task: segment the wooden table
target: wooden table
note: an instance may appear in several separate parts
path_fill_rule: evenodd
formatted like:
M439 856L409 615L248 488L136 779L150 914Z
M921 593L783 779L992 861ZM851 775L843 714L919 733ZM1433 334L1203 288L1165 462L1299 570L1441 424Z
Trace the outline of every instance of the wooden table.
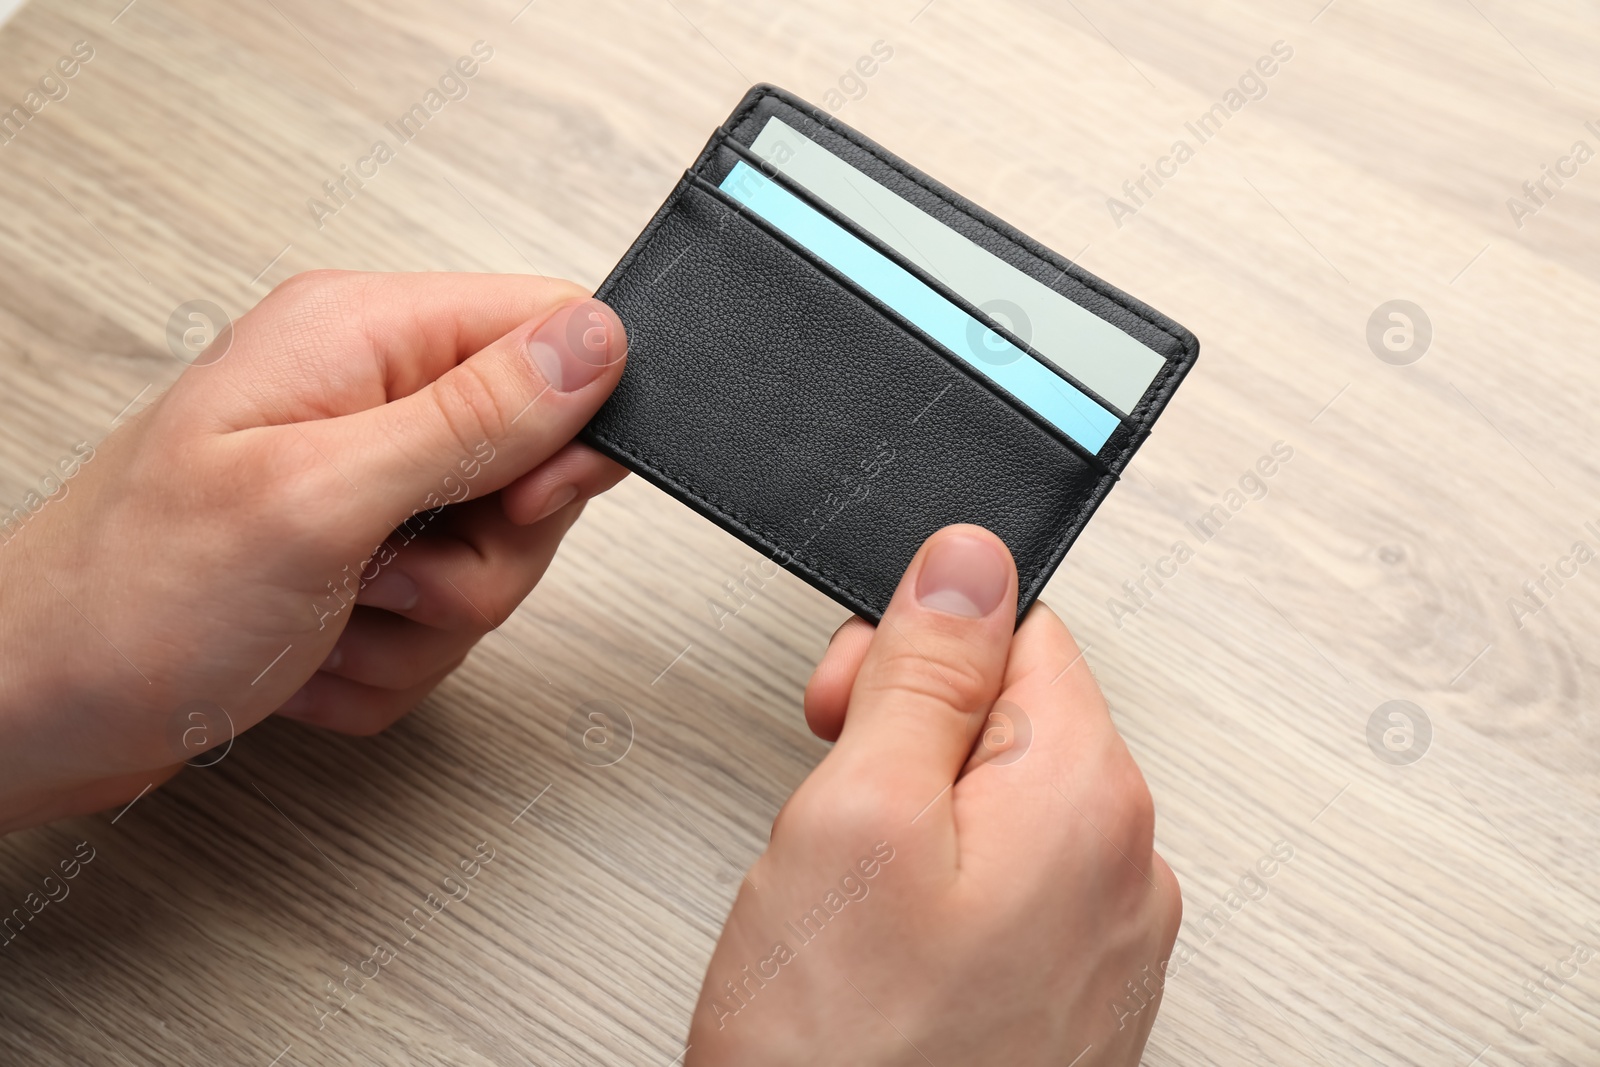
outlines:
M827 4L493 2L33 0L0 33L0 98L8 107L84 40L94 54L0 153L0 500L14 504L78 441L97 441L177 377L165 330L174 307L204 298L236 315L293 272L312 267L540 272L597 284L748 84L770 79L816 101L840 89L840 116L993 211L1188 325L1204 342L1200 365L1046 593L1076 631L1158 800L1158 846L1184 883L1190 956L1170 984L1146 1062L1496 1065L1600 1063L1600 864L1599 565L1569 559L1575 540L1600 548L1596 438L1600 164L1572 157L1574 141L1600 151L1600 31L1591 8L1501 0L1041 3L946 0ZM720 630L709 603L755 554L634 480L592 506L539 591L415 714L381 739L348 741L273 721L128 809L17 834L0 843L0 908L17 905L82 841L94 858L0 955L0 1061L31 1064L670 1063L680 1054L698 983L742 869L759 854L773 813L824 752L800 719L800 691L842 610L785 574ZM480 40L494 53L455 99L341 205L323 191ZM328 985L350 975L482 841L494 860L335 1016L318 1023ZM570 743L569 721L591 700L625 707L636 735L623 761L590 767ZM849 75L879 40L894 53L869 79ZM1420 306L1409 347L1386 305Z

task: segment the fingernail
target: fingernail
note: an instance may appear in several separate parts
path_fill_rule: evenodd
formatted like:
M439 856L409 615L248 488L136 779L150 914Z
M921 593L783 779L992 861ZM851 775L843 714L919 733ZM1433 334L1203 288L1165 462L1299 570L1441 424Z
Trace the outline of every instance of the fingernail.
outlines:
M918 601L926 608L963 617L980 618L995 610L1008 589L1009 579L1006 564L994 542L958 534L941 537L930 550L917 579L916 593Z
M363 585L356 597L357 604L393 611L406 611L414 607L418 600L418 588L415 582L403 573L395 570L383 570L377 577Z
M576 498L578 491L576 486L566 486L555 491L543 509L532 521L537 522L549 517L569 504Z
M626 348L625 332L614 312L602 302L590 299L560 309L535 331L528 344L529 356L551 388L559 392L573 392L595 380L605 368L623 357Z

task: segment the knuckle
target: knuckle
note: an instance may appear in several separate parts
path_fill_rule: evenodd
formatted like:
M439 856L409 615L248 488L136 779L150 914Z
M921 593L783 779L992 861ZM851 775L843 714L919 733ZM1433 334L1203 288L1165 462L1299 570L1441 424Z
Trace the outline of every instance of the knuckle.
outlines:
M312 297L327 296L348 291L349 287L362 276L357 272L323 268L299 272L284 280L274 287L269 296L285 300L300 300Z
M1125 828L1134 838L1148 838L1153 836L1155 813L1153 797L1142 775L1130 762L1129 769L1125 772L1121 792L1121 806Z
M512 414L502 402L500 394L479 364L469 359L439 378L431 391L441 417L463 452L470 452L482 442L501 440L509 427Z
M1161 872L1157 879L1160 890L1158 894L1159 926L1164 945L1169 946L1174 944L1181 930L1184 911L1183 897L1175 876L1164 863L1158 863Z
M520 605L520 599L502 589L490 594L487 598L488 602L480 605L490 624L490 629L497 629L509 621Z
M491 575L480 575L470 582L459 578L455 580L462 590L458 616L460 628L481 635L499 628L509 620L520 605L521 599L516 590L503 581L494 580Z
M1155 814L1153 798L1142 777L1135 768L1131 774L1125 774L1116 799L1115 815L1117 836L1131 855L1143 855L1153 847Z
M792 794L781 806L774 818L768 840L774 841L805 837L809 822L804 804L803 789Z
M1073 803L1078 812L1095 830L1094 838L1108 863L1120 868L1131 878L1142 883L1146 876L1142 873L1146 858L1153 855L1155 811L1151 793L1136 764L1125 752L1104 753L1097 761L1101 769L1085 784L1083 793Z
M905 813L906 805L900 794L890 783L866 777L844 785L833 783L830 787L798 791L780 810L773 829L774 839L781 835L813 842L854 842L884 839L891 830L909 820Z
M970 711L989 701L992 685L982 668L969 656L960 654L931 657L907 640L891 642L881 653L876 688L899 697L910 696L948 705L963 711Z
M276 286L257 308L243 315L238 325L264 360L274 365L277 373L321 382L329 351L358 340L365 327L362 307L372 283L372 276L354 271L315 270L297 274Z

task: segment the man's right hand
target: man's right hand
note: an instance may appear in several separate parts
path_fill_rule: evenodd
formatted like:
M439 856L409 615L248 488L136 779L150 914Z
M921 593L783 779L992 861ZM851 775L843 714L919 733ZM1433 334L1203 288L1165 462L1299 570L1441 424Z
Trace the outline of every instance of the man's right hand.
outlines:
M1018 583L1009 553L993 533L965 525L939 531L919 550L878 628L854 619L836 635L807 692L807 717L818 734L839 742L779 813L770 842L743 884L710 965L690 1032L688 1064L1102 1065L1137 1064L1155 1016L1166 967L1182 914L1176 877L1153 849L1153 809L1147 788L1072 637L1055 613L1040 604L1013 630Z

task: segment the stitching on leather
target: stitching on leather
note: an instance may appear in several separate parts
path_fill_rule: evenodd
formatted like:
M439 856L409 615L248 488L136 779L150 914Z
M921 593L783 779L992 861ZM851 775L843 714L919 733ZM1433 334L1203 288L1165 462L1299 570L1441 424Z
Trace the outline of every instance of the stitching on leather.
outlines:
M630 271L639 257L659 239L666 220L679 211L682 205L684 191L693 186L686 174L678 180L668 198L638 238L604 280L596 291L596 297L602 299L611 292L613 285Z
M737 529L772 545L780 545L788 540L761 528L682 476L670 470L659 461L646 455L638 446L623 442L612 436L591 428L594 437L634 459L641 467L682 491ZM1025 587L1019 580L1019 590L1037 596L1046 570L1057 554L1055 549L1074 538L1086 525L1091 503L1107 479L1115 481L1117 476L1113 471L1097 475L1095 492L1088 500L1078 506L1075 521L1066 527L1062 535L1049 541L1052 548L1041 562L1030 569ZM647 239L633 245L611 276L620 280L661 236L668 218L686 211L687 199L681 194L693 185L685 177L678 182L670 198L671 202L655 221L654 231ZM819 569L820 560L777 546L774 551L785 554L789 565L796 565L825 589L848 595L865 604L873 603L872 597L863 589L836 579ZM1157 379L1164 390L1170 378L1181 370L1183 364L1165 358ZM771 93L762 93L729 124L735 126L764 99L772 97L789 106ZM1102 294L1174 340L1179 340L1135 310L1122 305L1108 294ZM1134 435L1130 439L1130 444L1119 451L1116 462L1124 462L1133 452ZM973 221L1005 237L957 205L950 204ZM1013 246L1035 258L1039 257L1012 241ZM904 175L900 168L878 156L882 162ZM945 199L937 190L927 190ZM870 152L868 145L857 145ZM1138 408L1129 418L1138 416ZM1148 421L1142 426L1148 433ZM1148 409L1148 403L1137 406ZM771 240L770 235L761 234Z
M785 108L805 116L844 138L984 229L1005 241L1018 251L1047 267L1062 269L999 230L994 224L977 217L968 209L950 199L951 194L932 187L924 176L909 171L910 164L900 164L884 155L888 151L868 143L854 130L839 129L791 104L769 87L763 90L736 112L722 129L725 138L754 112L763 100L772 99ZM1184 374L1188 364L1178 357L1162 356L1163 365L1146 394L1128 415L1148 437L1152 423L1150 413L1157 403L1169 401L1175 391L1174 380ZM1089 274L1087 279L1071 275L1075 282L1096 293L1156 330L1187 352L1190 345L1143 312L1127 303L1131 296L1109 291L1110 283ZM1109 465L1124 465L1132 457L1140 437L1134 433L1127 446L1117 452L1115 459L1100 458Z
M738 110L729 120L723 128L729 130L737 126L750 116L764 99L773 98L774 94L764 90L758 95L752 97L746 105Z
M841 136L876 158L882 163L939 199L971 221L1006 241L1020 252L1049 267L1057 267L1001 232L990 223L973 215L968 209L950 200L948 194L928 184L931 180L917 173L910 173L900 165L881 154L883 150L863 140L861 135L842 124L838 127L817 120L814 116L805 115L830 131ZM1183 340L1127 303L1116 294L1104 291L1069 272L1075 281L1120 307L1182 348L1188 348ZM761 100L774 99L780 104L803 115L802 111L767 89L737 116L737 120L729 124L730 129L742 122ZM1173 362L1173 357L1163 357L1164 366ZM1109 284L1095 277L1100 284Z
M786 539L761 528L726 504L712 498L710 494L682 476L671 471L659 461L644 454L639 446L624 442L613 436L594 430L595 437L631 457L647 470L686 492L738 528L771 544L790 561L799 563L805 571L826 587L846 592L865 602L871 602L870 594L860 588L843 583L820 570L821 562L813 556L806 556L780 546ZM1019 588L1032 592L1037 588L1050 561L1048 557L1028 572L1026 586L1019 582ZM1076 520L1066 528L1067 536L1080 532L1086 521L1087 501L1078 506ZM1065 541L1064 537L1051 540L1050 544L1055 547ZM1102 475L1096 481L1098 485L1113 475Z
M806 556L781 546L787 540L759 527L752 521L725 504L713 499L709 493L697 487L687 479L670 471L659 461L646 456L640 448L598 431L593 431L595 437L633 458L648 470L689 493L702 503L742 530L774 546L775 551L784 555L792 562L799 562L806 571L827 587L849 593L859 600L870 603L871 598L864 590L842 583L819 570L820 561L813 556Z
M689 192L708 198L710 202L735 213L743 225L757 231L788 250L790 254L809 264L865 306L870 312L933 351L938 358L943 347L913 323L909 328L897 324L881 298L869 290L861 291L835 266L804 245L791 249L782 235L772 233L773 224L752 212L746 213L729 198L702 175L696 175L697 181ZM1111 472L1107 461L1065 432L1059 431L1064 444L1090 467L1097 477ZM984 388L996 394L1008 408L1018 411L1031 421L1041 418L1018 398L1001 396L1009 390L999 382L989 379ZM959 374L970 377L972 373L961 365L957 359L946 359ZM1131 412L1127 420L1118 417L1119 425L1128 425L1132 417ZM1129 429L1145 429L1145 423L1134 423Z

